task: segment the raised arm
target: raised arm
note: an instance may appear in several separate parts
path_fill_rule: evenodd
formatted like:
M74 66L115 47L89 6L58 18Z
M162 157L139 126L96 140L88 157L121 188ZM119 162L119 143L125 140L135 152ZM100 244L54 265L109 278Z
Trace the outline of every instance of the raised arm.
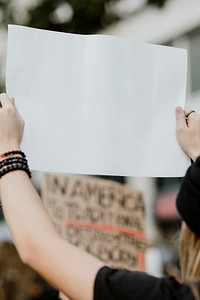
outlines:
M98 271L104 264L97 259L64 241L58 236L52 223L43 205L26 172L19 170L15 170L4 175L0 180L0 192L1 200L6 221L9 227L19 254L22 260L33 268L58 289L71 298L77 300L93 300L93 288L96 275ZM21 139L22 141L24 123L16 109L14 101L5 94L0 94L0 100L2 107L0 110L0 154L10 151L20 149Z

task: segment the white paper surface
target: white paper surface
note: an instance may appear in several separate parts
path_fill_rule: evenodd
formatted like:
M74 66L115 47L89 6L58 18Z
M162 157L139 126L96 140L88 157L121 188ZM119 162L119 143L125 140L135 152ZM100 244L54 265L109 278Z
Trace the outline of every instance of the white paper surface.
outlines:
M187 55L186 50L162 46L135 42L131 40L114 37L97 35L85 36L34 29L20 26L10 25L8 33L7 68L6 81L7 91L10 96L14 96L19 110L25 121L25 132L22 148L28 156L30 168L34 170L69 173L135 176L183 176L189 164L188 159L178 145L175 130L176 126L175 108L178 104L184 108L186 83Z

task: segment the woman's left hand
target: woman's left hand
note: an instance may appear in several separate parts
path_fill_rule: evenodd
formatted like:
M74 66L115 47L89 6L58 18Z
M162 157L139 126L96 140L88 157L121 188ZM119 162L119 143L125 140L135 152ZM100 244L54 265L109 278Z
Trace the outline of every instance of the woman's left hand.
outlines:
M179 143L181 147L192 160L195 161L200 154L200 115L192 111L189 112L187 108L185 111L180 107L176 108L177 130L177 136Z

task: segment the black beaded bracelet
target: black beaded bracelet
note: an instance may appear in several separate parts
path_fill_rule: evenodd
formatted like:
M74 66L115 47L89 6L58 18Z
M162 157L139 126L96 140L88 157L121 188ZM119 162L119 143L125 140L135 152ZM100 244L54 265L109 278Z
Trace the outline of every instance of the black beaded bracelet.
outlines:
M16 155L20 155L25 158L26 157L25 153L20 150L12 150L14 151L9 151L2 154L0 154L0 157L3 158L10 156Z
M0 178L8 173L12 172L13 171L21 170L26 172L30 179L32 177L31 174L31 173L27 164L13 164L11 165L10 165L6 167L1 170L0 171Z
M0 169L11 164L16 163L22 163L27 164L27 159L22 157L13 157L11 158L7 158L1 161L0 162Z
M0 160L0 178L8 173L12 172L13 171L21 170L26 172L29 178L32 178L31 173L29 169L28 164L25 153L20 150L13 150L15 151L10 151L3 154L0 154L0 158L4 159L2 160ZM0 207L2 206L0 200Z

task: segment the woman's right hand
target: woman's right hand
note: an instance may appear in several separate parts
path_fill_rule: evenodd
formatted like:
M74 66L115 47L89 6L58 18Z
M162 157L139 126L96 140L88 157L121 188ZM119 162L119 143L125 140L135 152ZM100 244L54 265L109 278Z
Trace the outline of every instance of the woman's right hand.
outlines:
M23 119L22 119L17 110L14 103L14 99L9 97L7 94L3 93L1 94L0 95L0 101L1 105L0 112L0 154L9 151L20 149L20 145L22 140L23 135L24 123Z
M200 116L198 113L194 112L193 111L190 115L189 111L184 111L181 107L177 107L176 110L177 130L176 128L177 136L178 140L181 147L192 160L195 161L200 154ZM187 118L188 113L189 115L188 117Z

